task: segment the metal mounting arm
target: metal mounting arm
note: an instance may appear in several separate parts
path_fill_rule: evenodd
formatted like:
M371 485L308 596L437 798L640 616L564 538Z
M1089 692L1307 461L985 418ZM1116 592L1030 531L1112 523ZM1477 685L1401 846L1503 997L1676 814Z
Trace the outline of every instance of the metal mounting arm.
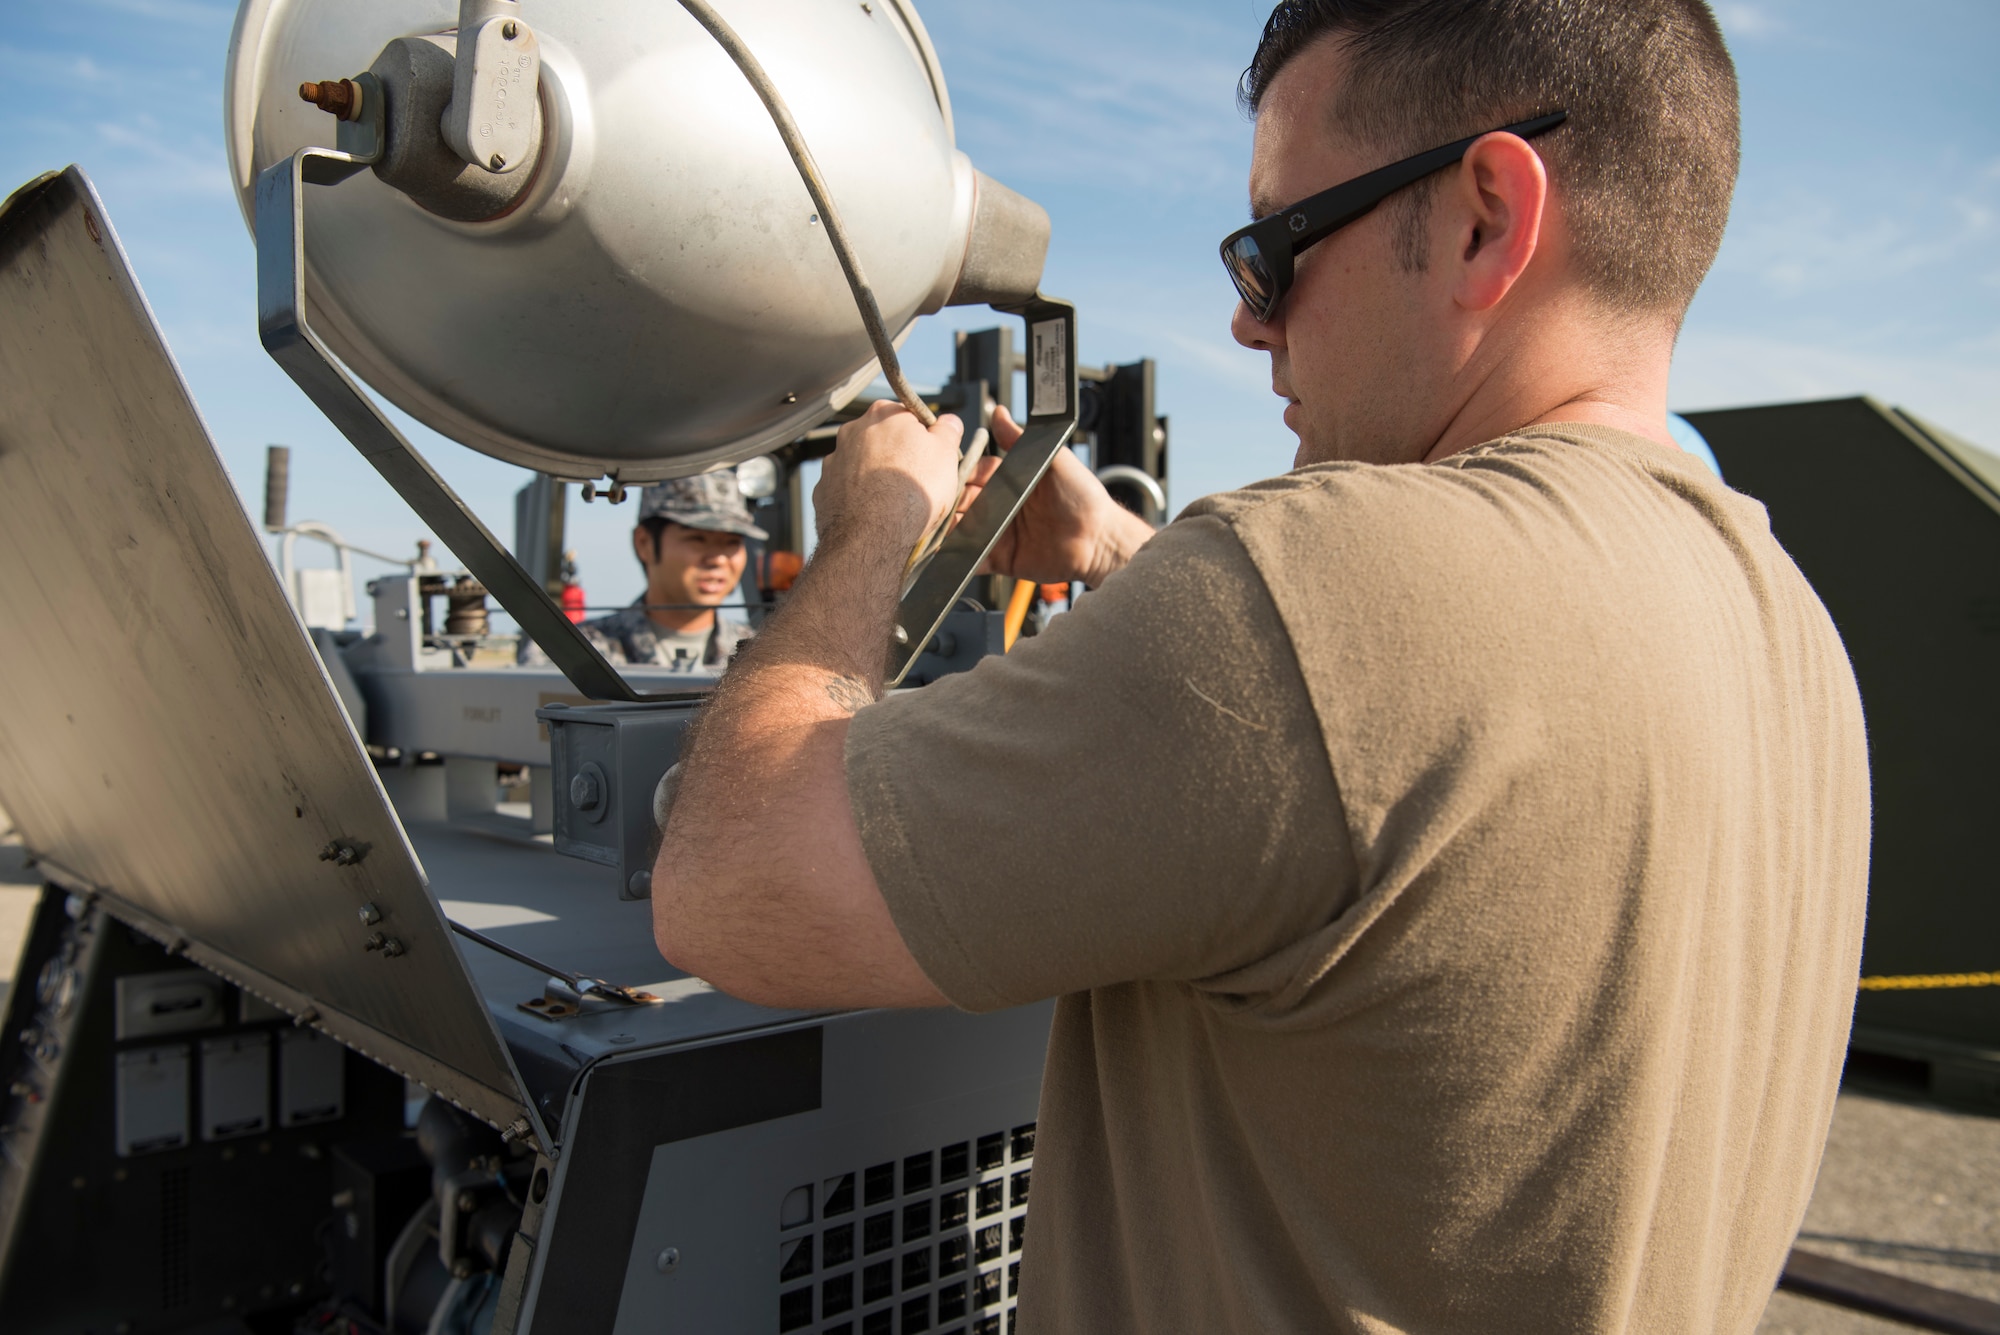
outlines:
M636 692L582 634L545 589L515 559L335 361L306 322L304 286L304 185L333 185L366 168L379 153L379 130L372 145L357 153L308 147L260 173L255 191L259 331L262 345L325 415L411 506L419 517L514 618L584 696L604 700L686 700L700 692Z
M593 700L683 702L706 692L635 692L555 602L342 369L306 321L304 282L304 186L336 184L366 168L381 154L380 97L364 95L364 109L373 102L374 117L341 129L342 141L355 151L307 148L260 173L255 190L259 333L264 348L582 693ZM1068 303L1040 296L1023 306L999 308L1023 316L1029 330L1029 414L1023 435L901 600L886 675L890 686L900 683L1057 453L1076 432L1079 411L1075 309Z
M1079 392L1076 353L1076 315L1074 305L1039 295L1025 306L996 308L1021 315L1027 325L1029 413L1023 433L964 516L903 596L892 636L886 681L890 687L901 682L970 582L998 538L1012 522L1058 452L1073 437L1079 422Z

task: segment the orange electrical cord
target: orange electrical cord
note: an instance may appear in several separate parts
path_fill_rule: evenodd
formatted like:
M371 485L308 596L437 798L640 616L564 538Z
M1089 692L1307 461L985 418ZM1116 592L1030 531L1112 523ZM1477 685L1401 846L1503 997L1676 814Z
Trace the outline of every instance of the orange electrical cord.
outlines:
M1010 652L1019 636L1037 591L1037 584L1028 580L1016 580L1004 620L1004 650Z

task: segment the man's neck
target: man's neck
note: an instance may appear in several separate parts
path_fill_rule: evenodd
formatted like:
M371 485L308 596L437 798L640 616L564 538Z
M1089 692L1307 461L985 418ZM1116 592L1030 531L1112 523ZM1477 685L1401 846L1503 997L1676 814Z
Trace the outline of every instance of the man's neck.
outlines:
M1476 378L1460 406L1424 459L1430 463L1528 426L1564 422L1609 426L1640 436L1670 450L1679 450L1666 428L1666 397L1674 330L1654 324L1616 323L1571 311L1569 319L1538 323L1539 337L1488 338L1488 346L1507 348L1492 364L1482 368L1476 355L1468 369Z

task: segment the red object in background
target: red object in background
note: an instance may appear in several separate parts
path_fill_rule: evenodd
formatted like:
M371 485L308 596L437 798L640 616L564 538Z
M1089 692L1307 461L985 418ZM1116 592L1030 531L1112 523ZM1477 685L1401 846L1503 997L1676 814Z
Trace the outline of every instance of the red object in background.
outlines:
M1051 604L1068 600L1071 593L1071 586L1067 583L1046 583L1039 586L1039 591L1041 599L1044 603Z
M765 592L777 592L790 591L802 570L804 562L800 554L785 549L767 549L761 562L758 583Z
M582 623L586 618L586 599L584 589L576 583L564 583L561 590L561 606L568 619L573 623Z

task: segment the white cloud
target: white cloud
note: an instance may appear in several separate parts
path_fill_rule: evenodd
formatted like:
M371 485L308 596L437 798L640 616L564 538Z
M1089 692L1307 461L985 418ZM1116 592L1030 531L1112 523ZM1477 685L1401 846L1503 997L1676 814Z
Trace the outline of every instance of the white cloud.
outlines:
M2000 378L1992 370L2000 351L2000 326L1992 331L1949 347L1900 350L1892 346L1843 346L1838 342L1738 332L1690 332L1675 356L1670 401L1677 411L1869 394L1910 410L1988 448L2000 447Z
M1235 81L1255 37L1213 19L1131 5L1072 6L1033 4L952 9L927 17L952 80L962 139L978 140L978 156L994 170L1076 182L1109 183L1169 195L1239 188L1249 130L1234 106Z
M2000 191L1975 176L1965 192L1949 194L1884 188L1861 202L1850 192L1822 195L1793 189L1774 201L1753 206L1735 218L1716 265L1718 274L1750 276L1771 292L1784 296L1844 290L1904 280L1917 271L1973 264L1990 252L2000 227Z
M212 153L199 155L178 144L170 133L147 117L136 117L129 120L100 122L93 127L100 142L132 153L118 156L100 175L132 192L221 197L233 195L226 163Z
M123 14L142 20L156 20L193 26L211 26L229 23L232 10L227 6L201 3L197 0L83 0L90 6Z
M0 45L0 70L9 81L98 94L120 77L87 55L64 52L33 51L9 45Z
M1743 3L1717 5L1715 13L1727 37L1752 39L1783 34L1788 26L1766 7Z
M9 85L46 89L87 101L94 108L111 101L124 106L146 105L200 110L205 116L212 107L218 117L222 91L210 72L186 66L141 59L126 60L59 49L36 50L0 43L0 75Z

